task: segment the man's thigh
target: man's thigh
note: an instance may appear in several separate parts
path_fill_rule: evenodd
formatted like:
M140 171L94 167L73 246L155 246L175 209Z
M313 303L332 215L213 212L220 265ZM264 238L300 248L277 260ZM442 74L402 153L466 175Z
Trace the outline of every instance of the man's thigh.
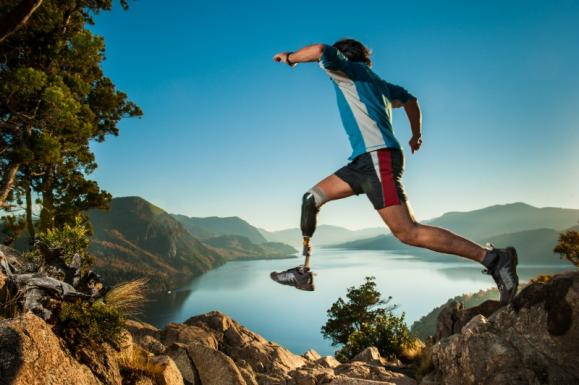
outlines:
M324 201L328 201L340 199L348 197L354 195L354 192L349 184L334 174L333 174L325 178L315 185L313 189L316 189L324 195Z
M391 231L393 233L403 232L410 229L417 224L413 211L408 201L405 201L400 204L386 207L379 210L377 210L379 214Z

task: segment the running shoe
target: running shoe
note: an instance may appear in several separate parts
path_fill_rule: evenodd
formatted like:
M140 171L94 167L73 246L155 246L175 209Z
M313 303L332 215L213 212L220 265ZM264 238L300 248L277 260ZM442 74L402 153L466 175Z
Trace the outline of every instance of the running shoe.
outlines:
M517 253L514 247L509 247L502 249L495 248L492 244L491 248L485 258L485 266L487 269L482 272L491 275L496 283L500 293L500 302L504 304L511 303L517 292L519 279L516 271L516 267L518 263Z
M285 285L296 287L298 289L308 291L314 291L314 282L313 278L314 274L310 270L310 269L303 266L299 266L287 270L282 272L271 272L270 277L276 282Z

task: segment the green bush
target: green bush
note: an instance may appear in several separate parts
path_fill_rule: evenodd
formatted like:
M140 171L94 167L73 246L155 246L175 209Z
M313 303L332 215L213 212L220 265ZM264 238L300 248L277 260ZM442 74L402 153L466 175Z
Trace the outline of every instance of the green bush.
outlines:
M108 305L101 300L97 300L93 302L84 300L78 300L78 301L62 304L59 315L60 325L66 336L73 340L83 339L85 338L97 342L107 342L119 347L126 319L122 311L115 307Z
M90 230L83 216L79 215L75 218L74 225L66 224L59 228L52 228L38 234L37 240L45 244L51 249L61 249L63 257L66 263L71 263L74 255L77 254L81 257L81 270L85 271L89 269L94 262L93 257L88 254L88 249L90 241ZM34 254L39 251L33 251Z
M554 247L554 252L560 254L562 258L563 256L577 267L579 267L579 232L574 230L568 230L567 232L561 233L557 244L555 248Z
M323 336L332 340L332 346L342 345L341 349L336 352L336 357L341 361L349 360L366 348L374 345L384 357L390 358L399 357L403 350L413 344L415 339L404 322L405 313L398 317L393 312L397 306L389 304L391 297L386 300L381 299L381 294L376 290L375 277L366 277L365 282L358 288L350 287L347 292L347 302L340 297L327 312L329 318L322 330Z

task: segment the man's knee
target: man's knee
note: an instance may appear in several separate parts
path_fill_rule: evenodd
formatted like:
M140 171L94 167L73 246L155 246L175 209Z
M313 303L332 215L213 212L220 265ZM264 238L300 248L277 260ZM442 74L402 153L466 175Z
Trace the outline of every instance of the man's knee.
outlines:
M405 244L414 246L418 245L418 224L413 224L413 225L396 228L391 229L391 230L395 237Z

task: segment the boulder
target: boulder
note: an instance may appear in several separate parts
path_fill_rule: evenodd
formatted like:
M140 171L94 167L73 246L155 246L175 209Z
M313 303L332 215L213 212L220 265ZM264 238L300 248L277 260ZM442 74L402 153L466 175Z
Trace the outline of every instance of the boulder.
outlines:
M44 385L98 385L102 384L88 367L76 361L62 345L59 339L42 319L31 313L27 313L20 317L0 321L0 378L3 383L14 385L25 385L38 384L40 379ZM119 377L115 383L121 383Z
M397 385L393 382L382 381L368 380L348 377L342 376L337 376L329 385Z
M359 361L354 361L354 362L342 364L334 370L335 374L344 377L348 377L358 379L370 380L388 382L398 385L416 385L416 381L413 379L401 373L395 372L388 370L383 367L369 364Z
M212 347L227 355L236 363L242 362L252 370L256 375L261 373L272 379L256 380L261 384L262 382L285 381L288 377L288 372L305 365L308 361L304 358L294 354L282 347L265 339L259 335L252 332L227 316L216 311L191 318L184 323L188 327L194 327L208 332L215 341Z
M153 337L148 335L145 335L145 336L141 338L139 344L146 350L150 352L155 355L160 355L165 354L166 348L163 344Z
M433 337L435 342L458 332L475 316L480 314L487 318L504 305L497 301L492 300L488 300L475 307L465 309L462 303L452 300L445 305L439 314L437 321L436 331Z
M190 357L189 356L186 345L179 343L175 343L168 347L166 351L167 355L171 357L180 371L182 375L184 381L186 385L199 385L201 384L197 370Z
M566 384L579 383L579 301L579 272L570 272L554 276L549 282L531 284L521 291L510 306L503 307L488 317L477 315L467 322L459 332L441 340L433 346L432 355L435 372L429 376L429 381L438 381L443 384L452 385L547 384Z
M374 365L384 366L388 364L387 360L383 358L377 348L372 346L365 349L361 352L356 355L351 361L358 361L365 362L369 364Z
M187 325L175 323L170 323L162 330L160 338L162 342L165 346L169 346L175 343L190 344L194 343L201 344L214 349L218 349L218 342L214 334L201 327L193 325Z
M199 374L200 379L202 384L206 385L247 385L243 377L235 363L231 358L219 351L198 343L193 343L186 345L186 349Z
M145 322L133 320L127 320L124 325L134 338L136 342L139 342L142 337L146 336L150 336L160 341L161 334L159 329L152 325Z
M335 368L339 366L341 364L335 357L331 356L325 356L320 358L315 362L319 365L329 368Z
M302 356L303 357L307 360L311 361L315 361L321 358L320 354L315 350L313 349L309 349L309 350L305 352Z
M159 355L161 356L156 356L151 359L151 362L156 368L157 375L155 376L157 385L184 385L183 377L182 377L181 373L173 360L169 356L165 355Z

